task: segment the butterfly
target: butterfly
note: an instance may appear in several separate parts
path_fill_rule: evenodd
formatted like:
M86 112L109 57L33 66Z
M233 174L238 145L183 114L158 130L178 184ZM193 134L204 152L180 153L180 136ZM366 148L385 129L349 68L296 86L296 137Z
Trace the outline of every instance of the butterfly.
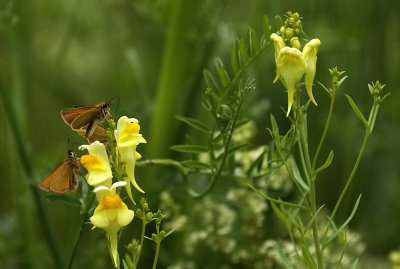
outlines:
M94 143L92 142L98 141L104 144L105 144L108 142L105 129L99 126L96 126L93 131L92 135L86 137L86 132L88 131L84 128L81 128L78 130L77 131L81 136L87 139L89 143Z
M116 101L105 101L95 105L79 106L75 106L72 108L61 110L61 115L66 124L70 126L73 130L78 131L82 128L86 131L84 135L87 138L93 135L96 129L98 123L105 118L109 116L110 105Z
M57 166L55 170L50 173L47 177L40 182L38 186L43 190L46 191L58 193L64 193L70 191L75 192L78 186L78 179L80 163L76 155L72 150L68 150L65 158L62 163Z

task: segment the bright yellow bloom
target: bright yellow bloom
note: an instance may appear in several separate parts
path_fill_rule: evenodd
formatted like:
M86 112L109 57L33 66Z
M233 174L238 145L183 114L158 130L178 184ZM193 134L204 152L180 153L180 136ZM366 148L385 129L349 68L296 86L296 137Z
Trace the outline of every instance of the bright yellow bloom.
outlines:
M111 186L112 178L112 173L107 153L104 144L100 143L99 141L95 141L89 145L83 145L78 148L81 150L87 149L89 153L88 155L83 155L80 159L81 164L89 171L86 177L87 183L92 186L99 186L100 184L106 186Z
M274 41L275 53L275 58L277 70L277 74L274 80L274 84L281 76L288 91L288 105L287 116L289 115L293 102L296 83L298 83L305 73L305 83L307 92L312 102L317 105L312 93L312 86L315 75L317 56L316 56L319 45L320 47L320 42L317 38L312 40L305 45L302 52L298 49L299 45L298 39L293 39L291 43L297 47L286 47L283 39L277 34L273 33L270 38Z
M146 141L139 132L140 130L140 126L138 120L134 118L129 119L128 117L124 116L118 120L117 129L115 133L117 144L117 150L121 161L125 163L127 178L125 179L127 183L126 188L128 194L133 202L133 199L130 187L130 182L140 192L144 193L144 191L140 188L136 182L134 174L135 165L137 160L141 158L140 154L136 152L136 148L138 144L142 143L146 143Z
M93 191L97 192L101 191L108 194L104 195L101 201L95 210L93 215L90 219L91 223L94 225L93 229L97 227L102 229L106 231L108 235L112 257L113 257L115 268L117 265L117 253L118 255L117 247L118 239L117 234L120 229L125 226L129 224L132 220L134 216L134 211L127 208L127 207L118 194L115 194L115 188L119 186L123 186L125 182L116 182L109 188L102 186L98 187Z

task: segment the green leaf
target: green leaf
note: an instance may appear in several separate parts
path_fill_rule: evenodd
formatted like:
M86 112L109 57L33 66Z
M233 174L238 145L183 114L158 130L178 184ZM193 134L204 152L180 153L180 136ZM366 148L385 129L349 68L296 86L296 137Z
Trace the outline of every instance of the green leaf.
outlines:
M211 169L211 166L209 164L198 161L192 160L185 160L187 161L182 161L181 164L187 167L189 167L197 169Z
M217 91L218 92L220 92L220 88L214 78L212 74L206 69L204 69L203 72L204 78L206 83L208 87Z
M310 220L305 228L305 230L308 230L311 226L315 220L317 216L324 206L323 204L315 213L312 217L311 220Z
M317 81L318 83L318 85L319 83L321 87L330 95L332 90L325 87L321 82Z
M315 171L315 174L317 174L329 167L333 159L334 155L333 151L331 150L329 154L327 159L324 164Z
M196 154L201 153L208 152L208 148L204 147L205 146L193 145L173 145L175 146L171 146L170 149L175 151L187 153L192 153Z
M231 54L231 61L232 69L235 75L239 72L239 68L238 51L238 41L235 41L232 47Z
M324 248L332 241L337 237L340 232L346 228L349 222L350 222L354 215L357 209L361 198L361 193L356 201L356 202L350 215L342 225L326 240L323 247Z
M257 157L253 163L252 162L246 174L249 176L251 176L252 173L255 168L257 167L263 162L265 154L266 154L266 150L262 150L264 151Z
M286 224L287 222L287 220L285 216L273 201L270 201L271 206L273 210L277 216L282 222Z
M278 253L283 264L285 269L294 269L292 265L291 266L291 261L289 259L285 254L282 249L279 245L280 244L276 244L275 247Z
M301 187L307 192L309 191L309 188L303 180L300 174L299 170L295 161L291 159L288 159L287 163L292 171L294 179L299 185Z
M247 184L248 186L260 196L269 201L272 202L283 205L291 207L296 208L302 209L307 211L308 209L305 207L301 205L296 204L288 202L287 202L273 198L270 197L264 194L258 190L253 186L249 184Z
M270 37L270 32L269 19L267 15L264 15L263 19L264 23L264 31L265 39L269 39Z
M180 115L176 115L175 118L183 122L184 122L190 126L198 130L206 133L210 133L211 131L207 125L203 123L198 120L188 117L187 117Z
M242 66L246 64L249 60L249 57L248 57L246 44L244 38L240 38L238 42L239 44L239 60L240 66Z
M250 27L249 26L248 33L249 37L248 37L250 53L250 57L253 57L254 54L258 53L259 49L259 42L257 36L256 31Z
M345 94L346 97L352 108L358 117L364 125L367 129L368 127L368 123L366 119L355 103L349 95Z
M174 228L172 229L166 233L165 237L164 238L164 239L173 233L176 229L177 228Z
M62 195L58 194L50 194L45 196L45 199L51 202L58 201L63 203L69 205L77 207L81 207L82 205L80 201L71 196L66 194Z
M307 246L304 244L302 244L302 253L305 261L308 267L308 268L312 269L316 269L317 268L315 262L310 253Z
M223 86L224 87L226 88L230 83L231 81L228 73L227 72L225 67L220 58L216 58L215 60L215 64L219 74L220 80Z

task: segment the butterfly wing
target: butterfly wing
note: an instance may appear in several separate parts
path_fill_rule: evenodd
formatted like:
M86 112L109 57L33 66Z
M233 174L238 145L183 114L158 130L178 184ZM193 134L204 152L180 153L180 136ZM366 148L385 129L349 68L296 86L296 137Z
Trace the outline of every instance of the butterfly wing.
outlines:
M64 193L70 191L76 191L77 185L77 173L78 167L76 163L78 161L69 159L67 156L62 163L58 165L56 169L52 172L44 179L39 183L39 186L42 190L51 192L60 193Z
M91 105L89 106L82 106L61 110L61 115L66 124L72 127L71 125L73 121L79 117L80 115L85 113L97 107Z
M94 143L92 142L98 141L104 144L105 143L107 142L106 133L105 129L99 126L95 126L97 127L93 128L93 132L91 135L87 136L86 135L87 130L85 128L81 128L77 131L81 136L86 138L87 139L89 143Z
M93 108L89 110L88 110L83 113L82 113L72 121L70 126L74 129L76 130L82 128L82 127L86 127L92 124L98 118L100 114L98 113L100 112L98 108Z

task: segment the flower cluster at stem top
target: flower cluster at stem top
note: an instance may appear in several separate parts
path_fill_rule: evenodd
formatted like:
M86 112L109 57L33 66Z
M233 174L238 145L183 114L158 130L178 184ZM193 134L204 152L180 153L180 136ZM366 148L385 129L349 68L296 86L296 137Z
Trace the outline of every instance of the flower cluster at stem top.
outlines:
M306 90L312 102L317 105L312 93L312 86L316 70L317 52L320 45L320 39L313 39L304 46L302 51L300 51L301 46L299 37L302 32L301 19L298 13L288 13L285 25L281 27L279 34L275 33L271 34L270 38L274 41L275 55L275 59L277 70L274 83L280 78L288 92L288 102L287 117L289 114L293 104L294 94L296 90L296 85L302 78L305 74L305 82Z
M145 193L138 185L135 179L134 170L136 162L141 156L136 150L138 144L147 142L139 132L141 128L137 119L122 116L118 121L116 130L112 130L113 134L107 146L97 140L89 145L83 145L78 148L81 150L88 150L88 154L81 157L80 162L88 171L86 178L87 183L95 188L96 197L99 204L96 208L93 215L90 219L95 228L98 227L106 231L109 241L111 252L115 266L117 266L117 234L120 229L130 223L134 216L134 211L129 209L115 190L119 187L125 187L129 197L134 204L134 202L130 185L132 184L138 191ZM121 175L123 181L118 181L113 184L113 170L116 175Z

